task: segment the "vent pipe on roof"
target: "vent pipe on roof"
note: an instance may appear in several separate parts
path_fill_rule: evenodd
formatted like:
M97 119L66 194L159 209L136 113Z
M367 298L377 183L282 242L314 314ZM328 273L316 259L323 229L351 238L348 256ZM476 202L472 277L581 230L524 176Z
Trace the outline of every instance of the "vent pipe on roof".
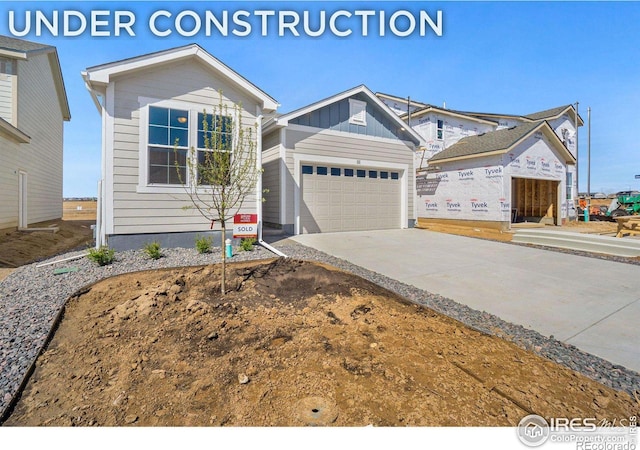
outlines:
M443 101L443 109L446 109L446 101Z

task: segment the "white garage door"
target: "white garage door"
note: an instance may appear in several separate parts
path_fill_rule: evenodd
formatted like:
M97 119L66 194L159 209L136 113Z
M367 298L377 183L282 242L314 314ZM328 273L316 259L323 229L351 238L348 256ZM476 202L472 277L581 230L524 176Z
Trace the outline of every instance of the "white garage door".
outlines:
M401 190L400 174L398 170L374 168L350 167L314 164L303 164L301 168L302 176L302 199L300 207L301 233L308 233L386 229L401 228Z

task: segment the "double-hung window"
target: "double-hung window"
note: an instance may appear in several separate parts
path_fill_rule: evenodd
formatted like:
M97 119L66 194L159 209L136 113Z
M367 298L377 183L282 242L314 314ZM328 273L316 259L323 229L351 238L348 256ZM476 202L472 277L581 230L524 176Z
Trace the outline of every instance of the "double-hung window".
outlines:
M224 115L198 113L197 147L198 169L198 184L205 185L217 185L228 184L229 166L231 162L233 137L232 118Z
M187 182L187 163L189 139L189 114L186 110L149 106L148 141L148 183L159 185L178 185Z
M172 188L187 184L211 185L229 183L229 167L231 162L234 136L232 116L199 112L182 104L175 107L155 104L148 106L146 111L147 121L147 136L146 143L142 144L141 150L146 152L146 167L141 167L141 180L146 179L146 185L156 187L164 186Z

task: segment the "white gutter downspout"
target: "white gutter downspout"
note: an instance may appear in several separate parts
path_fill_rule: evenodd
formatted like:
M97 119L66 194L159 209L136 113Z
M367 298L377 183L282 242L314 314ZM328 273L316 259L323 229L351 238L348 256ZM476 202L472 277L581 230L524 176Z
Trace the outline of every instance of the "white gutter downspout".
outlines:
M103 199L104 193L104 180L102 177L98 180L97 189L97 204L95 232L95 248L98 249L107 243L103 232L104 226L104 203ZM98 96L92 87L87 72L82 72L81 74L85 83L85 87L88 91L101 117L102 130L101 143L101 176L104 176L106 160L105 145L105 129L104 125L105 121L105 109L103 104L99 101Z
M258 124L256 141L256 167L260 173L256 185L257 185L256 192L256 206L258 218L258 244L277 255L281 257L287 258L287 255L263 241L262 236L262 232L263 222L262 218L263 202L262 167L262 127L263 115L259 114L257 118L257 124Z

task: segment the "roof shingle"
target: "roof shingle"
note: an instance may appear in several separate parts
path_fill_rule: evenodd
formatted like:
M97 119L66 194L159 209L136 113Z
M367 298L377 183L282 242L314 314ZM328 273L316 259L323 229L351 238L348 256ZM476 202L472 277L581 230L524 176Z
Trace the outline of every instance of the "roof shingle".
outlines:
M557 116L567 109L573 105L565 105L562 106L534 113L523 116L531 120L540 120Z
M52 48L54 48L51 46L37 43L20 39L18 39L6 36L0 36L0 48L6 50L23 52L27 53L29 52L42 50Z
M440 152L433 156L429 161L430 163L452 158L472 156L507 149L538 127L543 121L538 121L496 131L488 132L484 134L466 137L462 139L455 144Z

